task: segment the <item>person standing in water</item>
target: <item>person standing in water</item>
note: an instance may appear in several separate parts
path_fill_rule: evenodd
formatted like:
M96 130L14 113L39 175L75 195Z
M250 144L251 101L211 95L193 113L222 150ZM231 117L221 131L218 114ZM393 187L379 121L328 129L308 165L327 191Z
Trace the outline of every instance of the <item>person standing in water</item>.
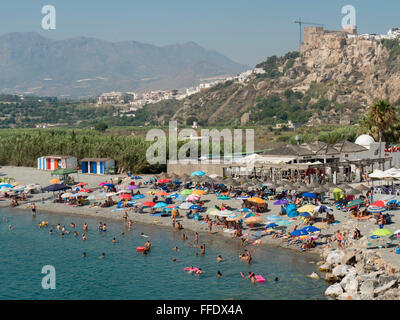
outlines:
M85 222L83 226L83 231L86 232L88 231L88 226L86 222Z
M194 242L197 243L198 243L199 237L198 239L198 234L196 231L195 236Z
M32 204L31 209L33 218L34 217L36 217L36 208L35 204Z

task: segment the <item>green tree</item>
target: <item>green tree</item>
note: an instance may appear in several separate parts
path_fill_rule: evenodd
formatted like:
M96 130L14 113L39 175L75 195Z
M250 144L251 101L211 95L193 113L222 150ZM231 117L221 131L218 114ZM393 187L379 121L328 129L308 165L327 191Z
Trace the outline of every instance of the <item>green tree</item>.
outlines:
M108 125L107 124L103 122L100 122L95 125L95 130L103 132L108 128Z
M383 137L386 142L391 142L398 139L398 134L398 123L397 112L395 108L388 102L384 100L379 100L370 106L365 116L361 119L360 123L363 128L367 130L369 134L379 141L380 146L379 151L379 158L381 158L381 144Z

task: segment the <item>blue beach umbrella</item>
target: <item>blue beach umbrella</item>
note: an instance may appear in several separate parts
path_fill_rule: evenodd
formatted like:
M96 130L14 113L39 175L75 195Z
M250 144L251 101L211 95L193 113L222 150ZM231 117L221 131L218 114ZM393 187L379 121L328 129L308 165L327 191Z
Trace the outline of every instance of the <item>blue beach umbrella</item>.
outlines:
M216 199L223 200L227 200L232 199L230 197L226 196L221 196Z
M142 177L138 176L134 176L132 177L130 178L132 179L136 179L134 180L143 179Z
M279 226L279 225L275 223L271 223L267 225L266 228L273 228L271 227Z
M308 233L308 232L302 229L298 230L296 230L289 234L292 236L296 236L307 235Z
M4 184L0 184L0 188L13 188L13 186L9 184L3 183Z
M316 199L317 197L317 195L313 193L307 192L305 193L303 193L302 196L306 198L312 198Z
M286 212L287 216L293 218L293 217L297 217L299 214L297 210L297 208L295 204L289 204L286 208Z
M145 198L145 196L141 194L137 194L139 195L136 195L131 198L132 200L136 200Z
M190 175L193 176L202 176L206 174L205 172L201 171L195 171Z
M319 231L321 230L313 226L308 226L306 227L305 227L301 230L305 230L305 231L310 233Z
M193 209L198 210L202 209L202 207L198 205L193 205L188 209Z
M239 200L243 200L248 199L251 197L247 196L241 196L234 199Z
M168 197L173 198L178 198L179 196L179 194L172 194Z
M303 212L299 214L301 215L299 216L304 217L311 217L311 214L307 212Z
M162 208L168 205L164 202L159 202L155 204L153 208Z
M271 215L267 217L267 220L272 221L282 220L281 219L281 217L275 215Z

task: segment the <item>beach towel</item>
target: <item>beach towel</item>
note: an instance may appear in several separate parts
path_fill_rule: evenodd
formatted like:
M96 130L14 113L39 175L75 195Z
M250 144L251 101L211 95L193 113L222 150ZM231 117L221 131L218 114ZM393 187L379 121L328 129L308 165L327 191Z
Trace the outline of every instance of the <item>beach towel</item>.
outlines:
M113 209L109 212L113 212L120 211L124 210L124 208L116 208L114 209Z

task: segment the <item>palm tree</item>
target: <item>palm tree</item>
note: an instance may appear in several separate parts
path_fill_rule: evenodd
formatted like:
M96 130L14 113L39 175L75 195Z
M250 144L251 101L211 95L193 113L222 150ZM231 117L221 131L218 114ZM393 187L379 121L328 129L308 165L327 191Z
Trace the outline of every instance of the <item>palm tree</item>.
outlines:
M364 128L368 129L368 133L379 140L379 159L381 159L381 146L382 138L385 137L385 140L390 140L394 139L396 135L395 132L396 132L395 128L398 124L397 115L397 111L391 104L384 100L379 100L370 106L366 115L360 122Z

